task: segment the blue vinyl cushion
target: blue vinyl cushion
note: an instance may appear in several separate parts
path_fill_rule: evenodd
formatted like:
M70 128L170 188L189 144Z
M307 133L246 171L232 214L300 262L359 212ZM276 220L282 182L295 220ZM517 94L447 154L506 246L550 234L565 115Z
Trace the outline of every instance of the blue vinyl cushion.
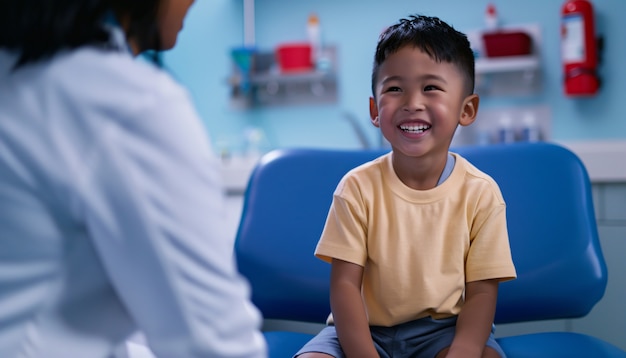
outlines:
M452 149L497 180L507 204L507 221L512 252L518 275L518 279L500 284L495 323L507 323L582 317L586 315L603 296L607 281L606 267L599 243L589 179L583 163L570 151L553 143L521 144L467 147ZM235 248L240 271L251 283L253 301L267 319L288 320L323 323L329 312L329 265L314 257L313 252L323 228L335 187L343 175L351 168L386 153L380 150L285 149L272 152L264 156L254 171L249 182ZM540 333L533 335L502 338L501 342L509 357L626 357L626 353L593 337L569 333ZM278 332L266 332L272 357L286 357L292 346L288 342L299 348L306 335L289 333L287 337Z
M499 343L509 358L593 358L600 357L608 358L612 357L616 358L625 357L626 353L622 351L614 346L594 337L577 333L565 332L545 332L539 333L522 335L497 339Z
M269 358L290 358L306 343L314 336L310 334L285 331L272 331L264 333L269 349Z

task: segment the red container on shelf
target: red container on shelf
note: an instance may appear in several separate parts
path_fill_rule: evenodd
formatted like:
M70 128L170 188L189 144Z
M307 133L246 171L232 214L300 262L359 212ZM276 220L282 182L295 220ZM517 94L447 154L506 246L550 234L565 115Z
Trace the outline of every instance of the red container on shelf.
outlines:
M531 52L531 38L527 33L519 31L513 31L509 32L501 31L489 32L482 34L484 49L487 57L494 57L517 56L529 55Z
M304 72L313 70L312 53L312 49L310 44L306 43L286 43L288 44L283 44L277 47L276 54L278 64L281 72L285 73L294 72Z

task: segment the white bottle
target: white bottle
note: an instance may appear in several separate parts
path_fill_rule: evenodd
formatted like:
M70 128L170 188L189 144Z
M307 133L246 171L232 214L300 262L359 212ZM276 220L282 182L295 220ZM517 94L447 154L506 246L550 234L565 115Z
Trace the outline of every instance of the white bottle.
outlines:
M321 54L322 49L321 46L321 32L320 28L319 19L316 14L310 14L307 21L307 34L309 43L311 46L311 61L315 69L318 64Z
M515 140L515 132L512 119L510 115L504 113L500 119L499 123L498 132L498 142L506 144L509 143L513 143Z
M522 140L529 142L536 142L540 140L540 130L537 124L536 119L533 113L529 112L524 114L522 121L523 128L522 129Z
M489 31L493 31L497 30L499 23L498 25L498 20L496 8L494 4L493 3L489 3L486 10L485 17L485 21L486 29Z

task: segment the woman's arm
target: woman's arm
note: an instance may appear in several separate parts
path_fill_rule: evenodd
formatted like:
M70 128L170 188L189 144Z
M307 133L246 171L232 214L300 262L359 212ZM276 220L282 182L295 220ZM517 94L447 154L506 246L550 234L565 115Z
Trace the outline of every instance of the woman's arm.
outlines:
M203 127L187 95L170 81L165 81L161 76L159 81L153 80L154 90L128 94L125 107L99 109L98 113L113 114L103 120L98 133L93 135L93 152L83 153L83 170L77 172L76 177L81 194L76 203L76 216L82 215L112 284L129 313L145 336L156 356L179 357L246 358L267 356L265 342L260 331L261 316L250 300L250 288L238 272L233 257L233 240L224 229L223 193L217 158L213 155ZM93 114L87 122L91 124L101 118ZM126 93L118 89L114 96L121 96Z
M466 283L465 301L457 321L455 337L446 358L458 357L468 358L471 357L481 357L492 328L495 313L498 289L498 280L493 279Z
M363 271L363 267L356 264L333 258L331 266L331 276L330 297L331 307L339 341L344 352L347 357L356 357L360 358L375 357L379 357L372 340L366 313L361 294L361 286Z

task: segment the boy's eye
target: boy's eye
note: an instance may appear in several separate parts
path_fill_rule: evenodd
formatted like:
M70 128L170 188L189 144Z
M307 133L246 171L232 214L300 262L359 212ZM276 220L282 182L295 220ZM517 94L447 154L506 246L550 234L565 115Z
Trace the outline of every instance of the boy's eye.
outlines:
M387 92L397 92L401 91L401 88L396 86L392 86L388 88L387 87Z
M437 86L433 85L428 85L424 87L424 91L429 91L438 90L439 88Z

